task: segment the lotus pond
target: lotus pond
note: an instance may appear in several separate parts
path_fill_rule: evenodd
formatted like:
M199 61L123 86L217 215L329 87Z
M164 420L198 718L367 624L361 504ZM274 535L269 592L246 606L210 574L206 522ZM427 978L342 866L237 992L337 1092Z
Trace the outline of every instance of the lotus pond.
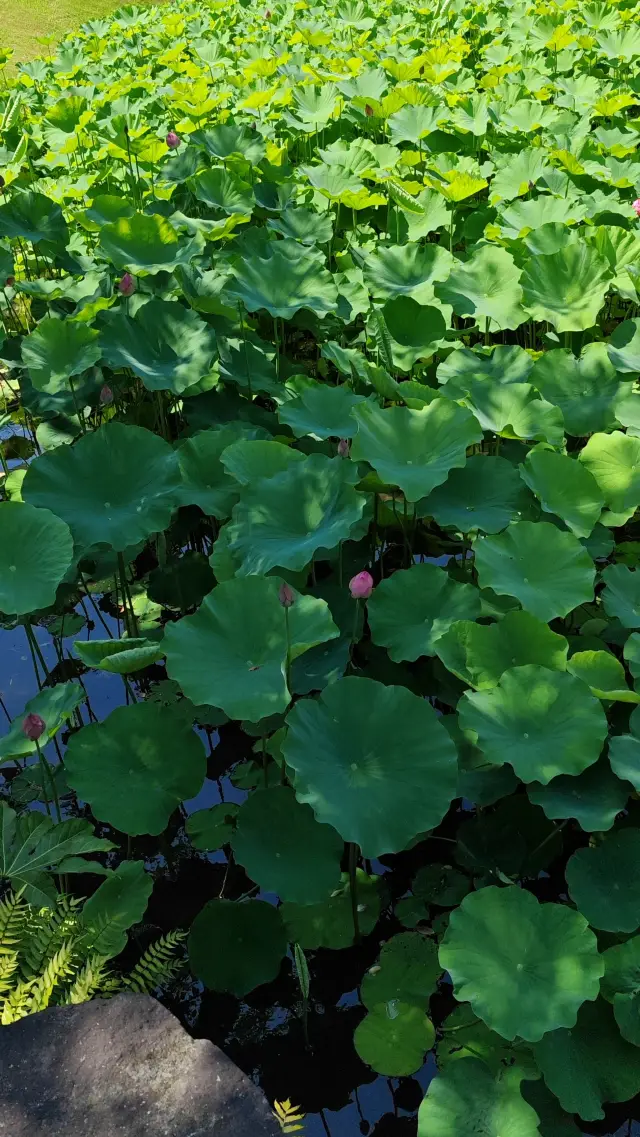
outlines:
M213 1038L277 1100L301 1106L306 1122L281 1109L284 1132L387 1137L555 1137L632 1130L640 1087L640 375L640 34L635 3L341 1L338 5L181 1L163 9L124 8L113 20L93 20L46 59L24 65L0 95L1 464L0 567L2 690L0 871L5 885L43 909L62 892L93 901L132 961L150 932L184 930L188 969L165 997L196 1033Z

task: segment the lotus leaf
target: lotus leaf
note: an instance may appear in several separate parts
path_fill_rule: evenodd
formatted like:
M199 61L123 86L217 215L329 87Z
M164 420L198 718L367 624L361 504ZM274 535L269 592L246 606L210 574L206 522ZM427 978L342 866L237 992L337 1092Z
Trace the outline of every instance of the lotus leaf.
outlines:
M616 327L610 338L607 350L610 362L617 372L637 374L640 372L640 320L636 319L625 321Z
M213 209L229 214L237 214L243 216L247 221L250 217L255 203L250 184L233 175L223 168L216 168L204 170L195 176L190 183L197 199Z
M624 522L631 516L640 503L640 439L618 431L608 434L594 433L580 453L580 460L592 474L599 486L606 502L614 516L613 523L617 521L616 515ZM602 520L607 523L606 513Z
M38 715L45 724L45 729L38 740L42 749L72 716L85 697L84 691L78 682L68 682L59 684L51 688L45 688L26 704L23 714L16 717L13 721L8 732L0 738L0 761L4 762L21 757L25 757L36 753L36 742L26 737L23 728L24 719L29 715Z
M436 293L441 300L450 305L458 315L473 318L481 327L492 326L500 330L517 328L527 318L522 306L522 290L519 283L521 272L510 253L504 249L487 245L479 249L465 262L454 266L445 283L437 286Z
M126 948L128 928L142 921L153 887L153 878L145 869L144 861L122 861L117 869L111 872L84 905L82 911L82 921L88 928L97 930L97 935L92 944L92 950L107 960L118 955Z
M528 786L528 794L531 801L541 807L548 818L555 819L575 817L582 829L588 832L602 832L611 829L618 814L625 808L629 795L629 787L613 775L605 762L599 761L577 776L561 775L545 785L533 783Z
M610 652L601 650L595 651L574 652L568 663L568 670L586 683L594 695L601 699L635 703L640 702L640 695L628 689L624 668L617 658Z
M577 537L588 537L599 519L604 503L603 495L594 477L584 465L567 456L543 449L534 449L529 452L521 470L522 477L526 484L539 499L544 510L560 517Z
M510 611L497 623L486 625L464 620L455 622L439 639L436 645L436 653L447 669L471 686L478 689L495 687L506 669L533 664L553 670L564 671L566 667L568 644L565 638L550 630L547 625L525 611Z
M523 1099L520 1089L521 1076L517 1070L504 1069L495 1075L477 1058L469 1058L449 1066L432 1081L419 1111L418 1120L418 1137L457 1137L465 1131L481 1133L487 1137L539 1137L537 1112Z
M525 264L521 279L524 306L534 320L547 320L560 333L568 331L581 331L591 328L596 322L612 277L608 261L591 246L586 243L568 244L551 255L533 257Z
M418 933L409 931L394 936L383 945L377 964L365 974L360 991L361 1000L370 1012L381 1004L388 1004L396 1000L406 1004L424 1009L435 990L442 971L439 962L435 944Z
M365 282L374 296L386 299L402 296L412 297L418 304L429 304L434 299L434 282L446 280L454 263L451 255L441 246L433 244L422 245L410 242L402 246L396 245L384 247L366 257L363 267Z
M431 1048L435 1040L435 1030L431 1022L420 1008L397 999L392 999L371 1009L356 1029L354 1036L354 1045L359 1056L378 1073L393 1077L409 1076L419 1070L423 1063L425 1051Z
M302 309L310 310L320 317L327 315L335 310L338 298L336 285L330 273L308 252L303 252L297 260L287 255L278 244L268 257L255 256L238 259L233 265L234 282L229 283L226 290L229 296L242 301L249 313L265 309L275 318L289 319Z
M76 654L88 667L95 667L100 670L123 675L132 673L147 667L161 659L165 650L158 644L144 638L75 641L74 648Z
M506 528L511 521L518 520L526 509L530 499L519 478L517 470L505 458L477 455L468 459L465 467L451 470L446 481L432 491L428 498L421 502L419 508L434 517L438 524L444 527L452 527L464 533L480 530L485 533L496 533Z
M602 595L603 607L609 616L616 617L625 628L640 628L640 572L636 569L629 569L624 564L608 565L602 575L606 586Z
M297 904L285 901L280 910L290 941L297 943L304 949L312 950L322 947L338 950L349 946L353 943L354 931L350 885L348 874L342 874L340 884L325 901L313 904ZM384 897L380 877L368 875L361 869L356 869L356 892L360 933L365 935L372 931L379 918Z
M193 922L188 943L190 963L194 973L207 987L241 997L262 984L275 979L287 948L287 939L280 912L265 901L252 899L241 903L216 898L208 902ZM217 950L210 950L213 942Z
M101 343L103 357L112 369L129 368L142 379L146 388L152 391L168 390L179 395L208 375L216 353L216 340L214 332L194 311L178 303L155 299L142 306L132 318L123 311L110 312L104 321Z
M601 986L602 995L612 1004L615 1018L623 1038L635 1046L640 1045L640 936L635 936L625 942L609 948L604 952L605 971Z
M305 455L289 446L277 441L247 440L242 439L226 447L220 458L225 469L240 486L250 485L259 479L272 477L305 460Z
M405 660L413 661L424 655L435 655L437 642L454 621L466 619L472 620L480 615L480 596L474 586L460 583L450 578L446 571L426 562L395 573L388 579L381 582L372 594L368 606L368 616L373 642L385 646L394 662Z
M356 430L356 424L351 414L352 409L365 401L363 397L356 395L346 386L331 387L323 384L304 385L298 395L283 404L278 411L279 420L289 426L297 438L310 434L322 439L331 437L342 438L351 438Z
M54 603L57 589L72 563L74 550L72 536L68 525L50 510L21 502L9 501L0 505L0 611L19 616Z
M594 927L607 931L620 932L634 932L640 925L640 830L629 828L611 833L598 847L579 849L571 856L567 864L566 873L569 894L580 910Z
M185 830L194 848L204 851L215 851L223 845L228 843L232 835L239 808L238 804L231 802L223 802L208 809L199 810L189 816L185 826Z
M197 505L206 513L220 519L228 517L239 496L239 484L222 462L222 455L237 441L255 433L249 428L228 425L219 429L198 431L176 447L182 482L178 494L180 503L184 505Z
M161 272L169 272L181 265L186 265L202 250L204 242L200 234L187 240L181 240L170 222L158 214L133 213L132 217L122 216L112 223L106 224L100 229L99 238L102 250L116 268L142 275L155 275Z
M81 323L75 323L70 320L61 320L49 317L42 320L34 331L22 343L22 357L24 364L28 367L31 380L35 388L55 395L59 390L68 391L70 387L70 378L86 370L100 359L101 349L98 343L99 333Z
M537 360L531 373L531 381L543 397L561 410L567 432L574 436L584 436L613 425L615 418L613 403L624 388L607 355L605 345L601 343L591 343L586 346L578 358L568 351L557 349L546 352Z

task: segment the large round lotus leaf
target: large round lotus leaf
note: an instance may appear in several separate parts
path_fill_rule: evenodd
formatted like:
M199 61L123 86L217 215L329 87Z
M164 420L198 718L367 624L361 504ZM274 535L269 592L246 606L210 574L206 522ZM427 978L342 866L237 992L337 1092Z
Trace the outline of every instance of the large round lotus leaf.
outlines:
M608 746L608 756L611 767L614 773L618 778L631 783L636 792L640 792L640 739L634 733L611 737Z
M476 876L488 874L494 877L502 873L513 879L535 878L563 852L562 833L544 814L540 808L531 804L527 796L522 793L501 799L491 812L485 811L463 822L459 827L456 854L457 862ZM517 789L517 782L511 789Z
M606 931L619 932L634 932L640 925L640 830L629 828L613 832L597 847L579 849L570 858L566 867L566 877L569 894L574 902L593 927Z
M442 972L435 943L416 932L408 931L394 936L383 945L377 963L365 973L360 990L361 1001L370 1010L381 1004L388 1004L394 1000L423 1009L427 1007L429 998L436 989L438 980Z
M454 744L429 704L403 687L387 686L369 679L350 677L341 679L324 690L318 701L300 700L287 717L288 731L282 748L286 762L295 772L295 788L298 799L311 805L318 819L334 826L344 839L358 844L367 859L402 850L415 835L434 827L441 821L455 795L457 782L457 756Z
M519 283L521 272L510 253L500 247L488 244L478 248L466 262L456 262L446 282L437 286L436 293L441 300L452 306L457 315L474 319L484 331L487 324L495 330L515 329L526 320L526 314L522 307L522 289Z
M473 1010L489 1027L508 1040L518 1037L535 1043L547 1032L575 1025L578 1010L583 1002L597 997L604 966L594 934L581 914L561 904L540 904L532 894L516 886L502 888L490 886L469 894L452 914L440 948L440 964L451 974L456 998L470 1003Z
M25 717L35 713L45 722L45 729L39 739L40 747L44 748L62 726L72 717L73 713L86 697L81 685L76 682L59 683L53 687L46 687L27 703L22 714L17 716L13 721L8 732L0 738L0 762L4 762L17 758L35 754L37 749L34 741L26 737L22 727Z
M47 508L36 508L34 504L12 501L0 504L0 611L12 615L23 615L36 609L45 608L54 603L57 589L73 561L73 539L67 524Z
M333 277L311 252L298 246L299 257L295 258L282 249L281 245L295 242L281 242L272 249L269 256L264 258L255 254L236 259L233 265L233 276L225 287L226 294L242 301L249 312L265 309L275 318L290 319L301 309L312 310L317 316L322 317L335 312L338 301L338 292Z
M297 240L306 245L311 245L316 243L323 244L331 240L333 228L331 215L317 213L313 209L302 207L288 206L278 218L269 218L267 222L267 228L280 233L285 237Z
M284 712L290 700L285 677L287 646L287 619L289 628L291 660L316 645L337 637L339 633L325 600L296 594L293 606L285 610L278 597L279 579L254 576L230 580L218 585L205 599L196 614L167 625L164 640L168 674L179 682L184 692L196 705L209 703L222 709L229 717L257 722L263 717Z
M490 1137L539 1137L538 1114L523 1098L520 1089L521 1074L517 1070L505 1069L494 1075L483 1062L475 1058L464 1058L466 1060L447 1065L445 1070L432 1080L418 1113L418 1137L459 1137L464 1133L475 1133Z
M460 621L453 624L436 643L436 653L447 669L471 686L478 689L495 687L506 669L527 664L535 664L554 670L565 671L569 643L565 638L551 631L547 625L525 611L511 611L498 622L488 626L468 621Z
M602 601L606 614L613 618L617 618L625 628L640 629L640 572L636 569L630 569L622 564L608 565L603 571L602 576L606 586L602 594Z
M441 527L453 527L463 533L480 530L486 533L495 533L505 529L511 521L518 520L531 500L521 482L516 467L504 458L477 455L468 459L464 468L452 470L444 483L434 489L430 495L420 505L420 512L432 516Z
M591 328L596 322L611 280L612 274L608 261L584 241L566 245L551 255L531 257L525 264L521 279L524 306L534 320L550 322L557 332L582 331Z
M622 523L633 514L640 503L640 438L625 434L620 431L614 431L609 434L594 434L580 453L580 460L592 474L599 486L606 502L613 514L625 516L617 524Z
M447 325L441 310L432 306L423 306L410 296L400 296L388 301L381 311L391 338L391 352L394 365L404 371L410 371L417 360L430 358L437 349L438 342L445 337Z
M588 537L599 519L604 503L604 498L596 480L586 467L569 456L543 449L534 449L529 452L521 470L521 475L525 483L538 498L544 510L561 518L577 537Z
M557 1099L547 1087L544 1081L538 1076L539 1072L536 1064L535 1071L536 1080L525 1080L521 1087L523 1097L532 1106L539 1118L539 1126L541 1137L581 1137L581 1131L572 1117L564 1112Z
M201 236L197 235L187 240L182 239L167 219L156 213L150 214L136 213L130 217L120 217L115 222L102 226L98 239L103 252L117 269L126 270L139 275L156 274L162 271L170 272L179 265L186 265L202 250L204 243Z
M170 816L182 801L194 797L200 790L206 774L206 757L203 744L184 717L172 710L146 701L113 710L104 722L91 724L71 736L65 757L68 781L81 799L89 803L95 817L130 835L161 833L167 826Z
M140 308L132 318L122 310L111 312L104 319L101 342L102 356L112 369L129 368L141 378L146 388L152 391L167 390L179 395L209 373L216 351L216 338L213 329L192 310L179 303L154 298Z
M201 147L215 157L223 160L236 155L244 157L247 162L257 165L265 155L265 143L258 133L245 126L230 121L224 124L218 124L206 130L198 130L191 135L190 141ZM194 49L203 61L215 63L219 58L218 54L210 55L211 51L219 50L219 43L202 39L193 44Z
M534 363L529 353L517 345L497 345L490 350L480 347L469 349L465 347L458 347L438 366L437 373L438 382L449 386L448 395L455 398L468 394L474 382L488 380L495 386L514 384L527 384Z
M290 942L297 943L305 950L314 950L321 947L337 950L351 946L354 939L354 928L349 879L346 873L341 876L340 886L323 902L312 904L299 904L284 902L280 909ZM356 869L356 886L359 932L367 936L374 928L379 918L383 902L383 886L380 877L366 875L361 869Z
M291 427L297 438L310 434L323 439L331 437L344 438L351 438L356 431L356 424L351 414L352 408L365 401L364 397L355 395L348 386L331 387L325 384L315 383L303 386L298 396L282 404L279 409L278 414L280 421Z
M185 825L185 830L194 848L203 851L216 851L223 845L229 843L235 824L240 806L232 802L222 802L208 809L199 810L189 816Z
M281 442L260 439L250 440L241 439L226 447L221 457L222 464L238 485L245 486L250 485L260 479L272 477L305 460L304 454Z
M103 543L119 552L167 528L175 508L179 476L177 457L170 445L147 429L113 422L85 435L73 445L60 447L37 458L31 464L21 490L26 502L51 509L67 522L77 544L84 548Z
M99 333L85 324L46 316L22 343L22 360L27 368L34 387L50 394L69 390L69 378L86 370L100 359L101 349L98 343Z
M182 480L179 492L180 505L197 505L207 514L222 520L228 517L239 496L240 488L237 481L225 467L221 457L228 447L237 442L243 432L233 425L214 430L202 430L179 444L176 451Z
M144 638L119 639L102 640L81 640L74 643L75 654L88 666L112 673L124 675L132 673L147 667L156 662L164 656L164 648L158 644Z
M535 1047L535 1057L547 1085L569 1114L576 1114L588 1121L605 1118L603 1104L609 1102L626 1102L640 1092L640 1049L625 1041L619 1030L612 1010L603 999L594 1003L586 1002L579 1012L577 1024L573 1029L556 1030L546 1035Z
M162 565L151 572L148 579L147 594L151 601L161 605L180 609L184 612L199 605L206 594L214 587L215 581L214 574L207 557L203 554L189 549L183 556L169 559Z
M264 901L252 899L240 903L222 899L213 899L206 904L192 923L188 944L190 965L195 975L210 989L228 992L240 998L257 987L276 978L287 949L287 937L279 910Z
M468 877L451 866L438 863L431 863L419 870L411 885L413 894L427 904L432 904L442 907L455 907L471 889L471 882Z
M0 237L21 238L34 244L45 241L65 247L69 239L69 232L60 205L38 192L27 190L14 193L9 201L4 197L4 203L0 208Z
M435 655L435 643L454 621L465 619L473 620L480 615L480 595L474 585L460 583L452 579L445 570L429 563L423 563L396 572L377 586L368 602L368 616L373 642L387 648L390 656L396 663L405 660L414 661L420 657Z
M364 460L370 463L384 482L401 488L408 500L414 502L427 495L437 486L445 481L450 469L465 466L467 448L481 440L483 432L471 412L445 399L436 399L419 411L403 407L391 407L384 410L370 404L361 405L353 412L359 428L352 444L351 455L355 461Z
M364 280L372 295L385 299L401 296L411 296L420 304L429 304L434 298L434 281L446 281L454 261L452 256L442 245L407 242L403 245L381 246L374 252L367 255L363 266Z
M331 550L349 537L353 528L361 519L366 500L364 495L356 492L354 485L358 480L358 471L355 465L339 457L331 459L322 454L314 454L277 475L256 482L244 490L227 529L230 550L240 563L239 572L242 576L266 572L277 567L299 571L305 568L319 549Z
M517 1066L517 1071L520 1076L540 1077L530 1050L519 1039L512 1045L493 1031L489 1030L483 1022L477 1018L469 1004L458 1004L442 1025L443 1035L436 1047L436 1058L439 1071L470 1058L481 1059L484 1064L495 1076L504 1071L507 1066L512 1069Z
M615 945L604 952L605 972L601 986L601 994L612 1004L615 1018L623 1038L636 1046L640 1046L640 936L635 936L623 943Z
M483 380L472 380L469 384L469 393L464 398L465 405L473 412L483 429L503 434L509 438L529 439L547 442L551 445L560 446L564 438L564 425L560 409L540 397L530 383L496 385ZM448 383L442 393L448 398L451 394Z
M609 340L607 348L609 358L613 366L618 372L636 374L640 372L640 318L624 321L615 328Z
M423 1066L425 1051L430 1050L435 1040L435 1029L423 1010L416 1006L394 999L372 1008L355 1030L353 1040L355 1048L360 1058L378 1073L391 1077L411 1076Z
M615 422L613 402L623 388L618 376L607 356L605 345L601 343L593 343L586 346L578 358L568 350L556 349L543 353L535 363L531 376L531 381L545 399L559 407L562 412L567 432L573 436L583 436L605 428Z
M319 902L340 884L340 863L344 848L343 842L334 829L318 823L309 807L298 802L292 790L282 785L268 789L255 791L240 808L231 842L234 854L249 876L266 892L274 893L282 899L302 904Z
M541 807L547 816L552 819L576 818L581 828L587 832L601 832L611 829L618 813L623 810L629 797L630 789L614 775L605 761L600 761L576 776L561 775L546 785L535 783L528 785L528 794L531 801Z
M215 210L219 210L228 214L238 214L248 219L251 215L255 202L251 185L223 168L218 167L204 170L195 176L190 183L196 198Z
M574 653L568 662L568 670L586 683L597 698L633 703L640 703L640 694L628 688L624 668L620 662L610 651L600 650L589 650Z
M490 588L499 594L513 596L532 614L544 622L566 615L576 607L593 600L595 569L592 559L577 539L570 533L561 531L549 522L534 522L523 521L513 523L501 534L486 536L479 536L473 544L480 588Z

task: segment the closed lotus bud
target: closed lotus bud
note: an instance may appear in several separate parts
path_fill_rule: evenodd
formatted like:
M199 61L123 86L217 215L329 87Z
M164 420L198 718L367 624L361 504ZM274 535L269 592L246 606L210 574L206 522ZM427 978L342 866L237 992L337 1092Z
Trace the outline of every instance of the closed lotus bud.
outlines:
M265 14L265 18L268 19L272 18L271 17L271 12L270 10L266 10Z
M8 287L12 287L15 283L15 276L11 275L6 278L6 286Z
M632 208L635 212L638 217L640 217L640 198L635 200L632 204Z
M364 570L353 577L349 583L349 588L352 598L359 600L362 599L368 599L372 592L374 587L374 582L372 576L368 571Z
M3 189L5 185L5 179L0 174L0 189Z
M112 389L108 385L104 385L100 392L99 400L102 405L110 405L113 401L114 397Z
M366 104L365 107L365 114L367 117L371 117L374 115L374 111L372 107L368 104Z
M129 273L125 271L117 286L119 292L126 297L131 296L136 290L136 283L134 277Z
M166 139L166 143L169 149L176 149L181 145L181 140L179 136L175 131L172 130L167 133Z
M36 713L30 713L24 718L22 726L23 732L28 739L32 741L37 741L46 730L46 724L43 718Z
M337 451L338 455L342 457L348 457L350 449L350 440L343 438L338 441Z
M289 608L295 604L295 596L290 586L284 581L282 581L279 590L279 601L284 608Z

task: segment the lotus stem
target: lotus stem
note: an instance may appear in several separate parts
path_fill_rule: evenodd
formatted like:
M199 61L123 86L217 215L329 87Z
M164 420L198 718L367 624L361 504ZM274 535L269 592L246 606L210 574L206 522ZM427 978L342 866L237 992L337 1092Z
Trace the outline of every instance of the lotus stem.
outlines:
M357 889L357 863L359 851L357 843L349 843L349 859L348 868L351 905L355 944L358 945L361 940L361 935L359 921Z

